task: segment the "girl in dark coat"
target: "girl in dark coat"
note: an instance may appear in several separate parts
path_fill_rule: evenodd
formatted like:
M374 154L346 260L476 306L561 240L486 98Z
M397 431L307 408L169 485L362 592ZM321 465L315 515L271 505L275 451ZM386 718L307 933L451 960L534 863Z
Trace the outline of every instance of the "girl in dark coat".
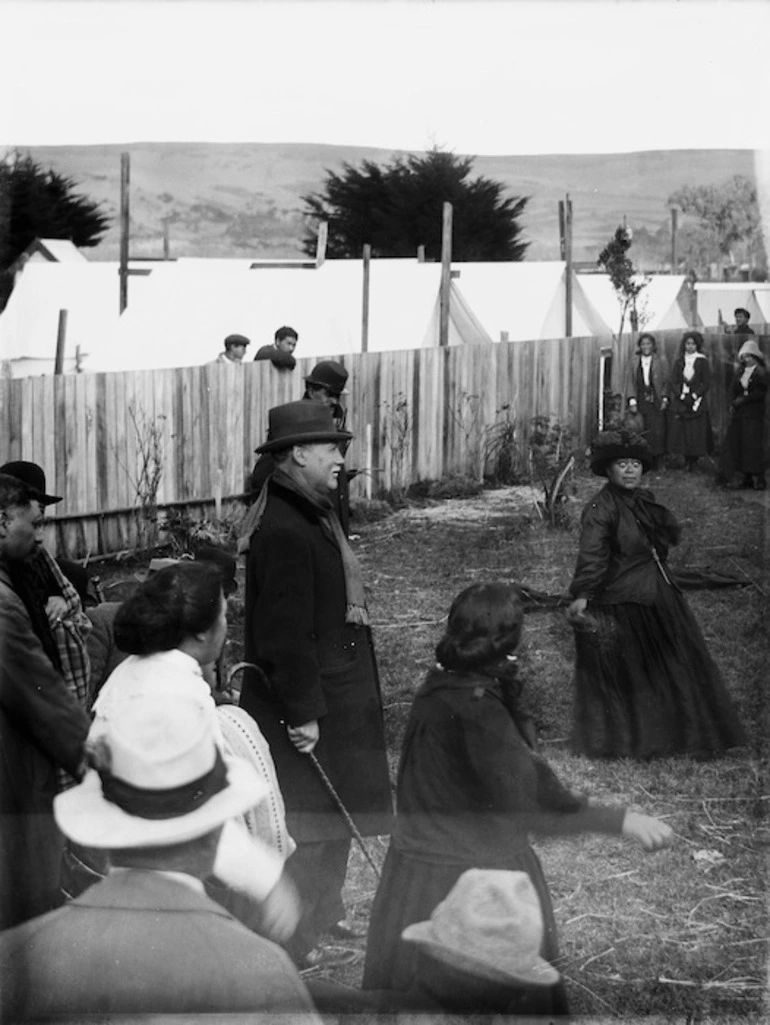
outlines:
M688 331L683 336L679 354L673 366L669 389L671 398L669 410L668 433L668 452L684 456L687 470L692 471L699 457L713 452L713 441L707 396L710 386L710 368L708 360L703 351L703 336L697 331Z
M647 332L639 336L637 351L630 365L627 386L627 399L630 412L642 414L645 436L655 463L666 451L666 412L669 405L668 388L668 365L664 357L658 355L655 337Z
M397 821L372 910L363 982L364 988L408 990L441 999L431 960L400 938L404 928L427 918L468 868L519 870L528 874L538 894L545 926L541 956L553 964L558 956L555 922L549 894L538 858L529 844L529 831L555 835L589 831L633 837L650 851L667 844L672 833L662 822L624 809L596 805L567 789L535 750L530 724L519 705L520 689L513 653L520 639L523 611L517 588L501 583L476 584L462 592L452 604L445 634L435 650L440 665L430 671L415 697L405 735L398 776ZM505 1007L495 1008L508 1013L566 1014L567 1005L563 982L550 987L532 987L509 993Z
M743 474L742 488L766 489L764 448L765 402L768 389L768 377L765 365L765 358L755 340L751 339L743 344L739 352L740 368L732 382L730 418L726 440L726 446L731 467Z
M678 587L671 581L665 566L669 547L679 542L679 527L671 511L656 503L652 493L640 487L643 472L650 468L651 456L643 439L623 432L602 432L592 446L592 470L609 481L584 507L578 560L570 591L574 598L568 613L576 634L575 714L572 742L574 750L592 757L628 757L641 759L680 754L706 756L745 743L744 734L718 668L710 656L697 623Z

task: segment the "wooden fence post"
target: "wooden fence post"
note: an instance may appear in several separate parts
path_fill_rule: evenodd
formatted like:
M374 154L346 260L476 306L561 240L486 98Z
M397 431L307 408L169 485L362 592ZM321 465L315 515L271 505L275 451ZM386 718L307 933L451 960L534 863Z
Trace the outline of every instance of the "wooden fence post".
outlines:
M63 372L67 327L68 311L65 309L60 309L59 314L57 334L57 339L54 374L60 376Z
M369 303L370 289L371 244L363 244L363 286L362 309L362 323L361 352L364 353L368 351Z
M129 206L130 156L129 152L122 152L121 156L120 197L120 253L119 276L120 280L119 301L119 311L122 315L127 306L128 295L129 233L130 229Z
M443 208L442 231L442 263L440 293L439 347L447 347L449 343L449 315L451 276L452 238L452 224L453 208L451 203L444 201Z
M564 230L565 266L565 337L572 337L573 275L573 257L572 250L573 246L572 211L572 204L568 193L566 195L564 209Z

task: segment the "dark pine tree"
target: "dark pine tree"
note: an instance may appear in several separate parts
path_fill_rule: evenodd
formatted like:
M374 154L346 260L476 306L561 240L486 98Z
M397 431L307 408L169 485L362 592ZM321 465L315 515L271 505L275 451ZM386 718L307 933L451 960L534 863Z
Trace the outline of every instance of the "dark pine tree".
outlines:
M315 254L318 221L328 221L327 255L332 258L360 258L363 244L371 244L373 257L415 257L419 245L425 245L426 260L441 260L442 209L445 201L453 204L453 231L452 254L454 261L517 261L523 259L528 243L521 239L522 229L520 220L529 198L505 196L505 185L482 176L471 178L474 157L460 157L437 149L422 156L399 157L384 165L365 160L358 168L345 163L340 174L327 170L323 190L302 196L309 225L303 245L306 254Z
M4 270L38 237L70 240L79 248L97 245L109 225L109 218L98 203L77 192L77 182L51 168L44 168L29 155L14 151L0 161L0 270Z

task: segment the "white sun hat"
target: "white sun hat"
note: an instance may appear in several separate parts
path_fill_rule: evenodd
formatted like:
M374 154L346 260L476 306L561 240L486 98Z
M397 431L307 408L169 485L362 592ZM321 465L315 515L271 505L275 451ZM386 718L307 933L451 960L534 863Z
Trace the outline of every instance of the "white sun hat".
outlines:
M79 844L96 848L117 849L170 845L200 837L256 805L267 795L267 786L246 761L224 757L217 743L218 730L214 704L196 694L180 692L172 700L154 700L146 694L113 701L101 719L99 734L88 741L92 766L80 785L54 798L54 816L63 833Z

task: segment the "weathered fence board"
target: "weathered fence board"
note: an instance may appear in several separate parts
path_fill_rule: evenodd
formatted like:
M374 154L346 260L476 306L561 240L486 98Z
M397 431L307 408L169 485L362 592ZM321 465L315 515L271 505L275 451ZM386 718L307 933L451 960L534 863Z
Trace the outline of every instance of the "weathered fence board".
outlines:
M237 366L219 364L173 370L0 380L0 461L27 458L44 465L51 491L64 497L63 503L48 510L57 523L51 530L59 549L74 556L129 548L137 542L140 454L150 443L149 430L156 429L162 470L157 504L210 513L218 487L224 500L240 494L255 459L254 450L265 438L269 407L299 398L314 361L304 359L292 373L278 372L266 360ZM580 444L588 444L596 426L600 340L586 338L463 346L339 357L350 373L348 388L349 425L356 436L349 449L348 465L366 466L366 427L371 424L373 493L459 472L477 477L483 474L490 429L505 418L514 421L519 445L525 453L532 417L553 415L572 429ZM706 350L712 368L711 417L718 440L727 426L728 392L741 339L707 333ZM635 343L625 338L613 359L613 389L621 393ZM658 347L672 364L683 336L680 331L657 333ZM367 483L361 475L353 484L353 494L363 495ZM770 355L770 338L762 337L759 342Z

